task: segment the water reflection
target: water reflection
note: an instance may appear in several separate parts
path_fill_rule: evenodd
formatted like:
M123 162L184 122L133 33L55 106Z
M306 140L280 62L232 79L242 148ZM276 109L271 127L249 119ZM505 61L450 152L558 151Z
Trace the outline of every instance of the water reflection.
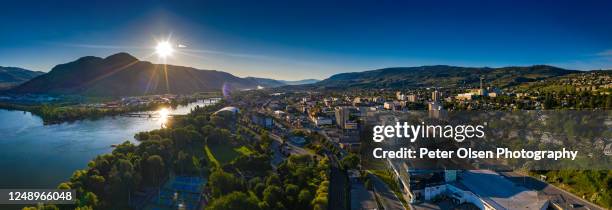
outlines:
M170 112L171 111L164 107L157 111L156 112L159 116L158 122L160 123L162 128L166 128L166 124L168 121L168 119Z

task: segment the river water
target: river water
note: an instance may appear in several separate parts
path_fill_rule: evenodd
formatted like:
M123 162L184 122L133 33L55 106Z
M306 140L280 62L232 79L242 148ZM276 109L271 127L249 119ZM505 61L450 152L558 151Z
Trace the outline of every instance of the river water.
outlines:
M147 131L160 128L166 119L155 114L151 118L145 117L128 117L120 116L103 118L95 120L83 120L74 122L50 125L44 125L41 118L28 112L18 111L11 111L0 109L0 188L54 188L60 183L68 179L75 170L86 168L88 162L98 155L111 152L113 144L119 144L127 140L134 142L134 134L141 131ZM180 106L175 109L168 108L157 112L163 115L187 114L193 107L209 105L209 101L198 101L184 106Z

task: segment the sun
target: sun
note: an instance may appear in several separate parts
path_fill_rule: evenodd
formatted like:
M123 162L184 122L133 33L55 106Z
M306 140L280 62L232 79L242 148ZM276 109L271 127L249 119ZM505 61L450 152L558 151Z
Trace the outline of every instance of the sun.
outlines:
M160 108L162 109L158 110L158 115L159 113L160 117L167 117L169 115L170 111L166 108Z
M167 41L160 41L162 42L158 42L155 48L155 52L159 57L164 58L171 56L174 51L172 44Z

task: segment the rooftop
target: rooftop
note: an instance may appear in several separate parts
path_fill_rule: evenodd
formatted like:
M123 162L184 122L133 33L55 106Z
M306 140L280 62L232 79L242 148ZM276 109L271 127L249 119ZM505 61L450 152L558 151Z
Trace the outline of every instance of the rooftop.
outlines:
M465 188L477 195L485 202L497 209L542 209L547 202L547 199L539 197L537 191L529 190L521 186L517 186L512 182L494 171L486 170L467 170L461 173L458 185L459 188Z
M231 106L227 106L229 107L225 107L219 110L214 113L215 114L226 111L232 112L233 114L237 114L239 111L239 109L235 107Z

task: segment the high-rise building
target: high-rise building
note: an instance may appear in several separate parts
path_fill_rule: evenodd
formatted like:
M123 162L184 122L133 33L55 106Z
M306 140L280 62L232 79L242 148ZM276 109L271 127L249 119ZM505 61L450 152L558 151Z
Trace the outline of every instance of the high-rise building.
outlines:
M345 123L348 119L349 120L350 111L348 107L336 107L335 109L335 113L336 123L339 127L343 128L345 127Z
M406 100L410 102L416 102L417 100L417 96L415 94L411 94L406 96Z
M406 95L404 93L403 95L401 91L397 91L396 94L396 99L402 101L404 101L406 99Z
M357 109L353 107L344 106L342 107L337 107L335 108L335 112L336 124L341 128L347 130L352 130L357 129L358 125L358 123L357 119L352 119L361 114L361 112Z
M432 101L440 101L442 98L442 93L436 90L432 92Z
M482 96L486 96L487 95L487 91L484 86L484 76L481 76L480 79L480 87L478 91L477 90L478 94L478 95Z

